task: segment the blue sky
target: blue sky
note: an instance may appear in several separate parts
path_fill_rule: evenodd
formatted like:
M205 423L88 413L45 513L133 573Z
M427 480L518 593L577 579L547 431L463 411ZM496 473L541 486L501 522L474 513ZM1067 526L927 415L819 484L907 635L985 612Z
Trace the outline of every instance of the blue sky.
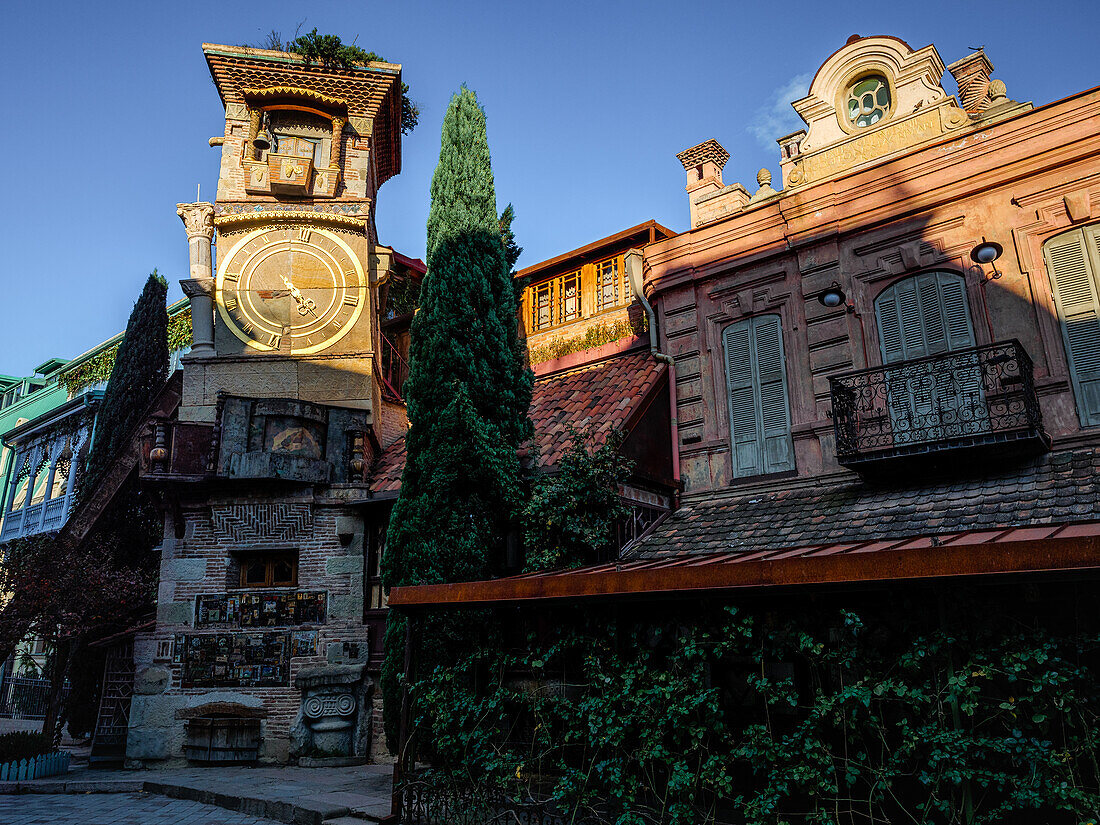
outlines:
M3 63L6 127L0 131L7 194L0 223L0 266L6 310L0 329L0 373L24 374L49 357L72 357L122 329L145 276L155 267L171 281L171 299L181 297L177 281L187 275L187 243L174 204L214 195L219 157L206 140L222 131L223 113L200 51L200 43L257 43L272 28L291 35L298 23L341 36L404 66L404 77L421 109L420 127L404 141L404 170L379 192L378 223L381 240L412 256L423 256L430 178L438 157L440 124L450 96L462 82L475 90L486 109L499 205L514 202L524 267L653 217L678 232L686 228L688 208L677 151L715 137L731 152L724 179L753 186L758 168L768 166L779 180L776 139L801 125L788 102L802 95L818 66L852 34L895 34L917 48L934 42L946 64L982 44L1012 98L1046 103L1098 84L1095 43L1100 4L1093 2L781 2L420 2L412 0L341 2L110 2L20 2L5 8Z

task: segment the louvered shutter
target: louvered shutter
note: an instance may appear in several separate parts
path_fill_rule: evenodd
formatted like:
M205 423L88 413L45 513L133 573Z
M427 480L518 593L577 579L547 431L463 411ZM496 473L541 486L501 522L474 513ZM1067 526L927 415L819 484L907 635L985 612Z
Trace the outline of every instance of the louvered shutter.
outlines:
M1082 426L1100 425L1100 304L1098 300L1096 280L1100 267L1100 235L1093 229L1087 231L1077 230L1049 241L1044 250L1053 285L1056 305L1061 317L1063 332Z
M948 349L947 328L937 273L928 273L914 278L918 313L920 318L920 328L914 330L912 350L914 354L909 357L917 357L942 353ZM920 351L920 355L915 354Z
M766 315L740 322L727 328L724 334L734 475L738 477L794 470L780 318L774 315Z
M965 284L962 277L941 272L938 276L940 292L940 304L943 315L948 345L947 350L954 351L975 346L975 341L967 301Z
M885 289L875 302L883 363L897 364L939 354L973 347L975 343L963 278L955 273L931 272L907 278ZM976 358L973 365L966 364L949 373L939 370L934 363L909 366L887 374L887 388L892 427L896 443L960 433L962 429L983 428L985 418L981 416L980 381Z
M753 363L752 340L750 320L731 325L725 332L725 343L734 475L738 477L755 474L761 472L761 449L753 379Z
M757 389L763 447L763 472L771 473L794 469L790 432L789 409L785 373L781 328L779 316L767 315L753 319L753 326L757 372Z

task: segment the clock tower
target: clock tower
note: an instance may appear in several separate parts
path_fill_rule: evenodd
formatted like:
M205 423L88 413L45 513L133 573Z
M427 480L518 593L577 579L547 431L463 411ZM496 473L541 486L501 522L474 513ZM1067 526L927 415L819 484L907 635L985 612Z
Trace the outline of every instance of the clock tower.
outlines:
M374 213L377 189L401 168L402 67L380 62L346 68L311 65L295 54L206 44L204 54L225 110L225 130L210 142L221 154L216 200L177 205L190 245L190 277L181 282L191 302L193 346L184 360L178 407L151 420L141 473L146 483L158 486L166 506L155 628L134 641L135 683L125 752L132 764L254 760L280 762L326 754L359 760L386 756L376 730L382 706L375 686L382 657L382 607L369 585L379 576L378 508L370 484L373 459L405 432L408 422L400 395L408 336L423 265L377 243Z
M394 252L377 244L374 215L376 193L384 181L400 171L402 90L400 65L377 62L352 68L324 67L283 52L204 44L203 51L226 112L224 134L210 140L222 152L216 202L178 205L190 242L191 277L182 285L192 300L195 344L187 365L180 418L195 421L215 421L219 394L287 398L378 412L383 390L375 376L382 344L377 299L394 266Z

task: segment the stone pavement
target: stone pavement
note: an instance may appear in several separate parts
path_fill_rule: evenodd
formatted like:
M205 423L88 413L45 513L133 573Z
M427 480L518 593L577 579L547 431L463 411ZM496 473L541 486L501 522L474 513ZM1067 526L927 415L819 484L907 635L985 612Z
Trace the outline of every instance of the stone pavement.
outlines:
M153 770L74 770L65 775L26 782L0 783L0 803L10 805L17 800L28 800L23 794L47 795L56 800L58 794L81 794L71 799L84 800L96 798L84 794L116 794L128 796L141 792L216 806L243 814L298 825L317 825L350 816L362 822L378 821L389 813L392 782L392 765L367 765L340 768L262 767L234 766ZM0 823L11 822L0 813ZM200 816L194 823L206 823Z
M245 814L228 812L220 807L186 800L168 800L158 795L143 793L88 794L53 794L13 795L0 796L0 821L6 825L274 825L274 821Z

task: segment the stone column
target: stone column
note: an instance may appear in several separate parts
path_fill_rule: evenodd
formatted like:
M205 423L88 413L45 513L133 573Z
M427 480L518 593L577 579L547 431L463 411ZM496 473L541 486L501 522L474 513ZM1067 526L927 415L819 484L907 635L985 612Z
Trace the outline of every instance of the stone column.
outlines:
M177 213L185 225L189 243L190 279L181 282L184 292L191 299L192 331L193 335L192 354L201 357L214 356L213 281L211 244L214 232L213 215L213 205L204 202L177 205Z

